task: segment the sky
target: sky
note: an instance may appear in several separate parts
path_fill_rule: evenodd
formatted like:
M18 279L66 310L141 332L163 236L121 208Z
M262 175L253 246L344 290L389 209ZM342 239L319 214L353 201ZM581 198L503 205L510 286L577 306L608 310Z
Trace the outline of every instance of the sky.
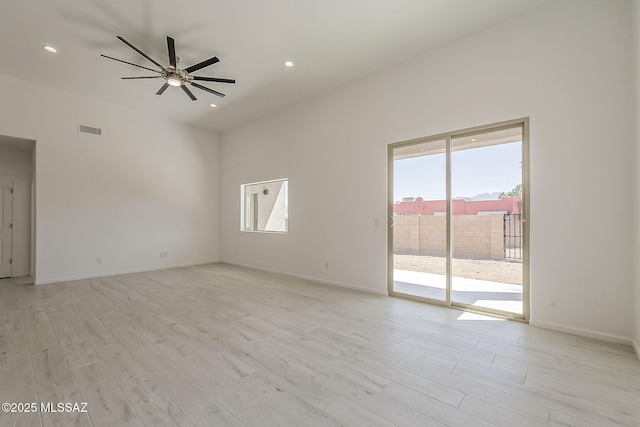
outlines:
M471 197L482 193L507 192L522 182L522 171L521 167L522 153L522 142L515 142L497 145L452 152L452 198L463 197ZM421 197L425 200L444 200L446 196L446 176L445 153L398 160L394 162L394 201L400 201L405 197Z

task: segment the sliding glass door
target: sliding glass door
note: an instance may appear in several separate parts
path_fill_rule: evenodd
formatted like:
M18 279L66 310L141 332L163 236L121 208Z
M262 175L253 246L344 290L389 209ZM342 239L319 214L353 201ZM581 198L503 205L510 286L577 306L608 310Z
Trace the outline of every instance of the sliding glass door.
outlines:
M389 145L389 291L391 295L486 312L518 319L528 319L528 259L526 221L527 120L518 120L422 139Z
M394 290L399 293L441 301L447 301L447 283L446 279L447 261L446 196L447 192L446 165L446 139L436 139L420 143L397 147L394 151L394 193L399 195L398 203L394 203L392 251Z

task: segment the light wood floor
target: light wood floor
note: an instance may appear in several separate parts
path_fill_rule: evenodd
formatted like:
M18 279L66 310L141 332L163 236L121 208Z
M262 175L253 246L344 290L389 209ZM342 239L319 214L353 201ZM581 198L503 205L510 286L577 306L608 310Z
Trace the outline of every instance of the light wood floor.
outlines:
M484 426L574 425L579 426L640 425L640 363L629 348L449 309L320 285L221 264L209 265L40 286L0 283L0 402L87 402L88 413L0 414L0 425L87 425L114 426L137 425L182 425L313 426L317 425Z

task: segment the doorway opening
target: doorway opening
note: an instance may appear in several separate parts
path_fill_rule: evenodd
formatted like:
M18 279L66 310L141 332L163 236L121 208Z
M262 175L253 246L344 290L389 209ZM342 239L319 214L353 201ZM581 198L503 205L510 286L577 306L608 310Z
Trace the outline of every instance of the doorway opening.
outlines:
M0 135L0 196L1 200L0 231L0 278L30 278L31 283L35 274L35 174L35 141L21 138Z
M528 249L528 177L528 119L521 119L389 145L389 295L492 314L503 317L527 321L529 312Z

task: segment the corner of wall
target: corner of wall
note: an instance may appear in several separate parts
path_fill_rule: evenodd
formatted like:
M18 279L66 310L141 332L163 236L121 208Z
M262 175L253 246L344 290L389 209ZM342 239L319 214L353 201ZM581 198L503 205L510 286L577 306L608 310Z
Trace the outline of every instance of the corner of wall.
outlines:
M637 212L640 208L640 173L637 167L640 163L640 121L638 118L640 115L640 16L640 0L634 0L632 4L632 12L633 68L634 83L635 91L633 112L635 141L634 148L634 162L636 167L634 169L634 211ZM633 286L633 336L632 340L634 349L639 359L640 357L640 265L636 265L634 269ZM633 259L637 259L640 254L640 224L637 220L634 224L634 244Z

